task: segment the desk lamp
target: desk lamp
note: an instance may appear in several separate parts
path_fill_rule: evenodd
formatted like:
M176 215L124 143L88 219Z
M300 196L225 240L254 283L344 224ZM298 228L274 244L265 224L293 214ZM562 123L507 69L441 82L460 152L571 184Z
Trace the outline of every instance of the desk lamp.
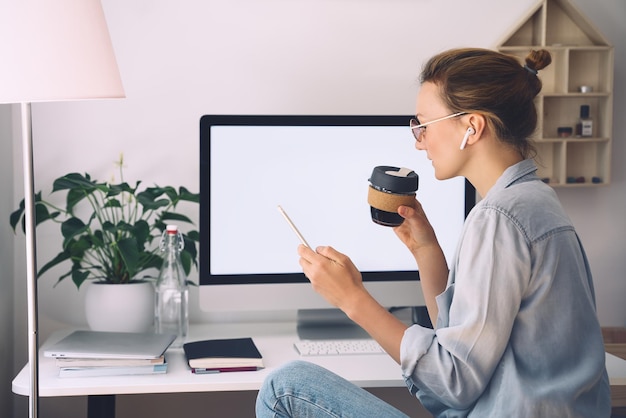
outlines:
M36 251L31 103L38 102L124 97L124 92L100 0L0 0L0 99L0 103L19 103L21 112L21 130L23 153L24 196L25 202L27 300L28 310L28 347L30 374L29 417L37 417L39 408L37 280Z

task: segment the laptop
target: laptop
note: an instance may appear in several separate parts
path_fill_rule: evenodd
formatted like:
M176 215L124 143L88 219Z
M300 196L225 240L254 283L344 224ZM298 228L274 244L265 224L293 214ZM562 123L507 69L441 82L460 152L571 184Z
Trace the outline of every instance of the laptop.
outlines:
M80 330L73 332L59 341L44 349L44 357L73 358L101 358L144 359L157 358L162 355L176 338L176 335L170 334L142 333L108 332Z

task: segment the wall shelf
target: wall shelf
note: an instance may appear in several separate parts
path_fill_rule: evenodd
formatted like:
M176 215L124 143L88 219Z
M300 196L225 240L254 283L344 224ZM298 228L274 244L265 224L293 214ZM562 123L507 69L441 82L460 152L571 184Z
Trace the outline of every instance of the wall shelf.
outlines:
M536 159L538 167L538 175L553 187L573 187L606 185L610 183L610 167L612 140L613 94L614 50L604 37L587 19L584 15L567 0L541 0L518 23L497 47L499 51L515 56L523 63L530 50L545 49L552 54L552 63L538 74L544 86L537 98L538 125L534 138L538 152ZM591 137L575 136L581 105L588 105L593 123L593 133ZM557 134L558 127L572 127L572 136L562 137ZM581 93L581 86L588 86L592 91Z

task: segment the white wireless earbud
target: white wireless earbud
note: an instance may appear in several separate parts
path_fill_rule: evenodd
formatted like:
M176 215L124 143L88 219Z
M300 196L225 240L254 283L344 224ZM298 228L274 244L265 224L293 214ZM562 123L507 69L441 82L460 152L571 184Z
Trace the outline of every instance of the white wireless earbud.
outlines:
M475 134L475 130L471 127L469 127L466 132L464 136L460 146L460 150L463 150L465 147L469 138L469 136Z

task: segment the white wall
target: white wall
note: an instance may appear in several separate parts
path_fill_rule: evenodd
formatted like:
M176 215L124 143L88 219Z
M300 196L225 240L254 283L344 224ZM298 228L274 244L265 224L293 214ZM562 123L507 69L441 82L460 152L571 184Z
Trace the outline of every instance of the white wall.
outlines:
M492 48L536 1L501 2L494 0L463 1L393 0L210 0L102 0L127 95L125 100L33 105L36 189L49 188L53 179L69 171L88 172L101 180L114 174L113 162L122 151L127 162L126 181L141 179L147 183L182 185L198 191L198 124L201 114L214 113L412 114L421 64L432 54L451 47L472 46ZM626 3L622 0L574 0L616 47L615 116L612 184L604 188L560 190L559 194L585 242L595 278L599 315L603 325L626 325L626 305L622 300L626 291L625 222L626 185L624 120L618 117L626 112L626 57L625 30L621 18L626 15ZM41 339L63 323L84 323L81 295L69 281L53 289L54 275L40 279ZM16 366L26 362L25 300L16 299L19 316L16 322ZM42 262L57 253L59 242L41 230L37 246ZM23 241L16 239L16 279L23 275ZM20 166L16 163L13 187L21 188ZM193 306L193 319L208 319ZM15 206L22 196L16 191Z

